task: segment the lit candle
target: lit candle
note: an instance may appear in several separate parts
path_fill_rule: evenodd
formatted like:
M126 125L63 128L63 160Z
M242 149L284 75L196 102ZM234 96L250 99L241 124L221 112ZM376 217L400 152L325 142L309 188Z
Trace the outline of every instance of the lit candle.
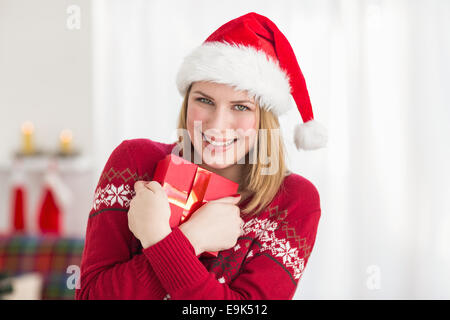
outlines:
M34 133L34 125L29 121L27 121L23 123L21 128L22 132L22 150L24 154L32 154L34 151L33 135Z
M63 130L60 135L60 145L61 153L66 154L70 154L72 150L72 138L73 140L72 132L69 130Z

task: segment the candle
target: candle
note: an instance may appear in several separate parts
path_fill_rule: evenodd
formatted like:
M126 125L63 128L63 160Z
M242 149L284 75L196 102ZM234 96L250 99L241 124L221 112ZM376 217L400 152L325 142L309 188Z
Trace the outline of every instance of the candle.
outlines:
M34 125L29 121L27 121L23 123L21 128L22 132L22 152L25 154L32 154L34 151L34 143L33 139L34 129Z
M61 153L66 154L70 154L72 151L72 142L73 136L71 131L66 129L67 130L63 130L60 135L60 147Z

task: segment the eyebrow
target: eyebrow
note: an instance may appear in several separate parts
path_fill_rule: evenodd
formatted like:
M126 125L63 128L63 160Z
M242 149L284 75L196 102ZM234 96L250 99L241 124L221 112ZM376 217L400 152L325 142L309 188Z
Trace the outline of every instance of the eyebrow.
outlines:
M255 103L249 100L238 100L236 101L229 101L232 103L249 103L253 104ZM197 93L202 95L211 100L215 100L213 98L200 91L196 90L198 91L194 91L193 93Z

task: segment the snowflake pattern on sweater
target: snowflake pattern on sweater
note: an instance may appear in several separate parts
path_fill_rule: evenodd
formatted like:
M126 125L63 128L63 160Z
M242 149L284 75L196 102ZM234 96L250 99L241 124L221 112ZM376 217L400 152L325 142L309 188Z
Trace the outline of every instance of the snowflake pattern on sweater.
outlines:
M114 184L107 184L105 188L98 187L95 192L93 206L94 210L98 210L101 205L108 206L114 206L116 203L122 207L128 207L131 200L135 194L134 190L131 189L130 185L126 185L122 184L116 187Z
M284 272L288 273L293 283L296 284L303 274L305 268L306 262L309 257L311 246L307 244L306 238L301 238L297 235L294 227L289 227L289 223L284 220L288 214L288 210L279 210L279 206L275 206L268 209L268 211L261 213L259 217L252 218L245 223L243 229L245 234L239 238L236 245L232 248L228 250L221 251L217 258L207 263L209 269L215 273L219 282L223 282L230 283L239 275L240 269L245 264L250 262L253 257L264 255L270 259L278 261Z
M108 170L103 172L99 180L98 186L94 194L93 209L98 210L102 204L106 207L113 207L116 203L123 207L128 208L131 200L135 194L132 184L138 180L150 180L148 173L140 176L129 168L119 170L113 167ZM112 183L104 184L107 180L108 182L115 181L119 181L124 183L116 185Z
M255 218L247 222L244 226L244 234L254 233L256 239L260 242L261 246L260 252L268 251L273 257L280 258L285 266L291 273L295 279L299 279L301 276L304 269L304 258L300 258L299 253L299 249L293 245L291 243L287 238L279 238L275 233L281 226L283 222L272 221L268 218L262 219Z

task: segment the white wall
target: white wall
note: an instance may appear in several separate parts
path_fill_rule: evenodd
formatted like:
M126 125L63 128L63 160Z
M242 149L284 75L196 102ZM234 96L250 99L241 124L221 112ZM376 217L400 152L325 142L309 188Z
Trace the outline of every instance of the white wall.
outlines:
M37 148L52 152L57 152L59 135L62 130L67 128L72 130L74 137L74 146L81 151L82 157L89 162L92 157L93 114L92 85L91 2L87 0L41 0L37 1L17 0L0 0L0 233L9 229L10 187L10 166L13 153L21 148L21 124L27 120L33 121L35 128L35 143ZM71 189L76 200L66 213L64 230L71 235L84 235L85 225L90 207L96 176L88 163L82 174L70 169L61 175ZM43 172L35 172L27 175L29 228L35 229L37 204L41 193ZM74 22L74 11L66 12L73 5L80 9L79 30ZM90 189L86 188L86 184L91 184Z
M36 143L39 147L53 150L58 147L58 137L61 130L69 128L73 131L75 143L85 155L92 154L92 123L91 54L90 1L84 0L42 0L38 1L16 0L0 0L0 164L9 163L11 153L20 147L20 127L23 121L30 120L35 124ZM70 5L78 5L81 10L80 29L69 30L66 22L69 15L66 11Z

